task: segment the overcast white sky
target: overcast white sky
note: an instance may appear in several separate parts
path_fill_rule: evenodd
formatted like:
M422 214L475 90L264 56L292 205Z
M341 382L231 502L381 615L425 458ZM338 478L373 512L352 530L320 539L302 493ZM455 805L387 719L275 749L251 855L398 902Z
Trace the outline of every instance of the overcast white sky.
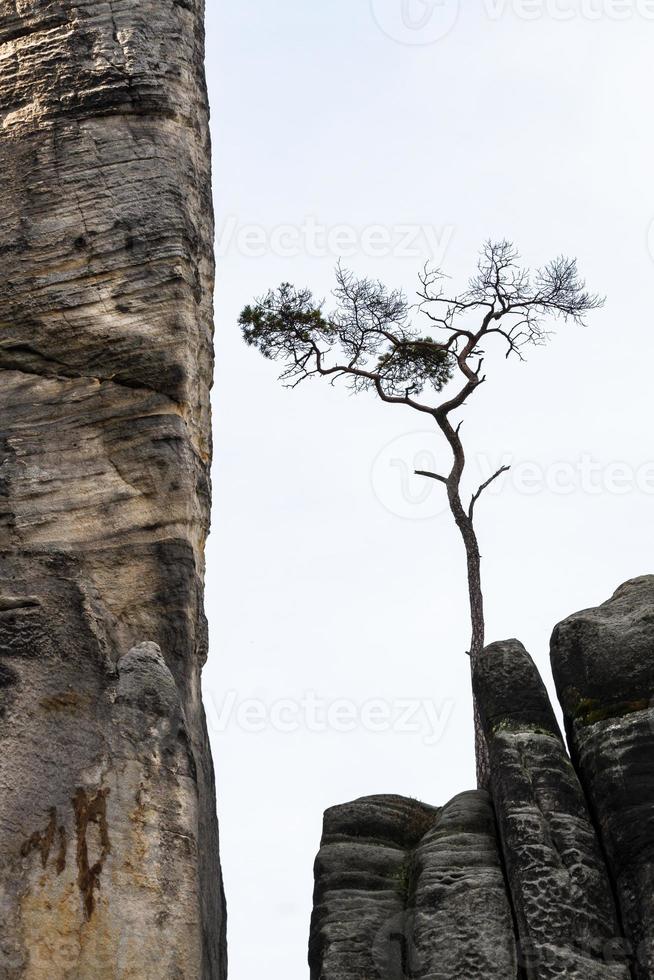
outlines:
M653 570L654 448L651 437L652 303L654 189L652 116L654 4L645 0L475 0L460 12L453 0L333 0L329 3L208 0L208 55L213 124L218 245L215 506L209 553L207 601L212 643L205 684L219 790L223 864L229 905L230 980L305 980L313 865L325 807L371 793L402 793L439 805L474 784L464 553L436 485L427 489L409 474L415 461L445 460L443 445L419 416L317 383L290 393L277 383L277 368L243 346L235 321L243 304L284 279L328 295L339 254L354 271L412 291L424 260L441 260L459 285L470 275L482 239L507 236L517 242L527 263L538 264L561 252L577 255L589 284L609 297L586 331L563 327L547 349L533 351L528 364L501 364L465 415L472 481L510 456L516 467L500 491L479 505L489 640L517 636L527 645L549 681L548 642L552 627L567 614L606 599L623 580ZM413 731L383 724L385 709L396 719L407 699L417 705Z

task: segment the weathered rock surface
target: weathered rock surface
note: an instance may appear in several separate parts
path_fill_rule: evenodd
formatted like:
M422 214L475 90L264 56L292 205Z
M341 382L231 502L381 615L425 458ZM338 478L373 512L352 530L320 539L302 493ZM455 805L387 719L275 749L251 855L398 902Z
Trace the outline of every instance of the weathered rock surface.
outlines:
M620 931L609 878L579 780L569 759L544 685L533 660L517 640L490 645L475 665L473 683L490 754L491 792L497 816L506 871L518 928L521 962L528 977L537 980L564 978L580 980L628 980L630 974L621 951Z
M210 389L212 374L212 219L202 0L0 0L0 162L6 187L0 199L0 916L0 979L5 980L216 978L225 977L224 908L219 865L214 780L199 685L208 642L202 605L205 540L209 525Z
M634 975L642 980L654 977L654 575L627 582L604 605L572 615L554 630L551 649L552 665L559 698L563 707L573 759L580 774L598 826L620 904L624 929L632 951Z
M481 791L462 795L441 810L399 797L371 797L326 812L321 850L316 861L315 903L310 942L310 964L312 980L403 980L408 976L421 980L449 980L453 978L510 980L518 976L513 926L498 851L493 813L488 796Z
M322 844L315 868L316 887L310 946L312 980L430 980L456 978L543 980L654 980L654 575L627 582L604 605L572 615L555 629L551 644L552 665L571 750L569 757L545 687L531 657L516 639L490 645L473 668L473 684L490 758L490 797L480 791L462 795L440 810L397 797L373 797L327 811Z

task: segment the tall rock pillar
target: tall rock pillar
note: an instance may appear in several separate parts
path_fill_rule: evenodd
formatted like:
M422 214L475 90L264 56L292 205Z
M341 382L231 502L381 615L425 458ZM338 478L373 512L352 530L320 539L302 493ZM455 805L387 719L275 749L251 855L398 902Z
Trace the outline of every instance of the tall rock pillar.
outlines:
M203 604L204 545L209 526L211 434L213 234L202 0L0 0L0 255L0 932L0 980L223 980L225 973L224 918L212 765L201 698L200 677L208 648Z
M551 654L554 677L563 710L573 759L582 779L601 838L621 910L623 926L635 979L648 980L654 978L654 580L651 574L627 582L604 604L572 615L557 626L552 637Z
M522 967L527 980L631 980L611 885L580 782L569 758L544 684L533 660L519 641L510 640L489 645L474 667L473 684L489 750L492 795L498 823L505 869L518 931Z

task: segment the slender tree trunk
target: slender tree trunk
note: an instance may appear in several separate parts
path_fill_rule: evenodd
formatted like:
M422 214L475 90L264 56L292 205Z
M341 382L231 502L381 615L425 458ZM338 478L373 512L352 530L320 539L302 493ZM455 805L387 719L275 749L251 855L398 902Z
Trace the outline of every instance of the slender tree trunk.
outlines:
M448 497L451 510L462 537L466 554L468 587L472 633L470 647L471 671L477 659L483 654L485 639L484 605L481 581L481 562L478 542L472 520L465 511L460 498L458 486L448 486ZM489 781L489 763L487 746L476 702L473 695L476 761L478 786L486 789Z
M481 581L481 560L478 542L472 518L473 504L467 513L461 500L460 489L466 462L465 454L459 434L460 427L455 429L449 419L449 412L455 407L459 407L479 383L475 375L468 378L468 383L455 401L444 407L435 415L436 422L448 441L453 452L454 462L451 473L445 481L450 509L462 537L466 553L467 575L471 623L471 638L470 647L471 673L477 658L483 654L485 640L484 602ZM487 788L489 781L489 765L488 750L477 706L473 695L476 765L479 788ZM463 370L469 376L470 372Z

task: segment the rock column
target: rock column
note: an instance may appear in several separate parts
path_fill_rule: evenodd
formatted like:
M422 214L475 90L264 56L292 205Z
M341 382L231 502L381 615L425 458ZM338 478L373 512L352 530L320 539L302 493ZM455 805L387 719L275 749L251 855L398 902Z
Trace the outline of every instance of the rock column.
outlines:
M521 643L513 639L488 646L475 666L473 681L490 755L491 791L498 821L506 873L518 930L521 962L528 980L630 980L610 881L579 779L570 761L544 684L533 661Z
M640 980L654 979L654 575L626 582L606 604L573 615L555 628L551 643L552 667L566 721L572 755L583 782L598 826L621 909L624 930L635 976Z
M208 650L203 605L204 545L209 525L210 405L212 346L213 234L202 0L0 0L0 164L5 188L0 200L0 901L0 977L4 980L115 980L119 978L224 980L225 974L224 916L212 766L201 698L200 675Z
M403 797L383 796L366 798L326 811L323 836L315 867L315 892L309 956L312 980L449 980L460 978L467 980L515 980L519 976L513 923L502 870L491 803L486 792L476 791L460 795L441 810Z

